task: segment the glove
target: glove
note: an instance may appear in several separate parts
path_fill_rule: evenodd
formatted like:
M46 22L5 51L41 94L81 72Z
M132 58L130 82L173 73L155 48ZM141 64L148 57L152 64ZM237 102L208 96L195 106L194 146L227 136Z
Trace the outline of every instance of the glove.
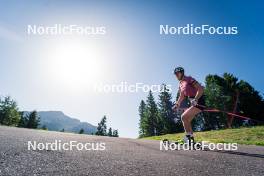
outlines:
M191 106L197 106L198 103L196 99L192 99L191 102Z

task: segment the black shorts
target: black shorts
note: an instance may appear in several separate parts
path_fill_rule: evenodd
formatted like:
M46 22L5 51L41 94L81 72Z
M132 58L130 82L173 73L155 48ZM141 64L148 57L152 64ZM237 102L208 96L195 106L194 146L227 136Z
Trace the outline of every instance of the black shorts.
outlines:
M202 111L206 108L205 105L206 107L205 100L205 96L204 95L199 98L197 103L199 104L195 106L197 108L201 110ZM195 97L189 97L191 99Z

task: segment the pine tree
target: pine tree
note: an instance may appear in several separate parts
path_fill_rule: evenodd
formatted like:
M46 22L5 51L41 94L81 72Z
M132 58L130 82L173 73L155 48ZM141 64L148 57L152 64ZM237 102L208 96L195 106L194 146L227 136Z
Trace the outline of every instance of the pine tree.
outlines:
M4 100L0 99L0 124L6 125L9 126L17 126L19 123L21 117L18 108L17 103L13 100L12 100L10 96L6 96L8 97L4 97Z
M171 93L170 93L165 84L163 84L162 87L162 91L160 92L159 99L159 114L162 121L163 126L162 131L165 134L173 133L177 132L181 132L183 130L181 126L175 124L174 119L175 118L176 118L172 109L173 106L172 97Z
M96 135L102 136L106 136L107 134L106 118L106 117L105 115L100 122L98 124Z
M113 130L113 137L119 137L118 130Z
M21 127L26 128L27 126L28 120L26 116L25 117L24 112L20 112L20 120L18 124L18 127Z
M206 104L208 107L220 109L227 111L230 111L234 113L243 113L243 115L255 118L261 120L264 114L264 101L262 96L248 83L242 80L238 81L238 79L233 75L228 73L224 73L222 77L217 75L208 75L206 78L206 86L205 90L206 98ZM205 127L211 127L211 129L217 129L227 127L239 127L245 123L243 120L229 116L223 113L210 113L205 116Z
M264 113L264 100L263 98L258 91L257 91L247 82L243 80L240 80L238 84L240 97L239 98L238 109L239 113L242 113L243 115L251 117L256 120L263 121ZM242 122L241 120L236 118L235 120L234 118L234 126L238 126L243 124L240 123ZM255 124L264 125L264 123L258 122L251 122L251 124Z
M147 105L146 120L147 124L146 129L146 136L151 136L160 135L161 133L160 123L159 125L160 121L161 122L159 118L160 118L158 112L158 108L156 103L155 102L154 97L151 91L150 91L148 96L147 99Z
M37 111L33 111L28 115L27 119L28 118L27 128L31 128L34 129L38 128L38 127L40 123L40 118L38 116Z
M146 130L148 125L147 123L147 119L146 112L147 114L146 103L142 100L141 100L139 108L139 114L140 118L139 127L139 137L143 137L146 136Z
M84 133L84 129L82 127L79 132L79 134L83 134Z
M113 136L112 128L110 127L108 131L108 134L107 135L111 137Z
M225 82L224 78L221 77L217 75L208 75L206 78L206 86L205 90L206 100L206 105L211 108L215 108L224 110L229 111L229 109L232 105L231 101L232 97L227 92L228 87ZM205 118L205 128L206 130L211 129L219 129L223 128L227 126L227 118L226 114L222 113L211 113L204 116Z

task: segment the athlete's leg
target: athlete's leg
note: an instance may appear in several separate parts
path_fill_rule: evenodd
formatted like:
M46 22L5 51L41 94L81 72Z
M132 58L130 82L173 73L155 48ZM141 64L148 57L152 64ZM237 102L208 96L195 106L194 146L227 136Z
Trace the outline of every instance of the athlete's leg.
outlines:
M185 131L188 134L192 134L193 130L192 129L191 123L192 119L196 116L195 115L201 112L201 110L193 106L192 106L186 110L182 115L181 117Z

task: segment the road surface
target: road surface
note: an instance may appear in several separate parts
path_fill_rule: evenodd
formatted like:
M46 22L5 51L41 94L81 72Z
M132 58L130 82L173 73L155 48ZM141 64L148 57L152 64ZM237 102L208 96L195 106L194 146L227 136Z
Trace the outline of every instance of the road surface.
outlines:
M65 176L70 175L119 175L123 176L128 175L156 175L160 176L171 175L189 175L193 176L197 175L201 176L208 175L264 175L264 147L239 145L238 150L234 152L228 151L223 152L217 151L160 151L159 141L141 140L134 139L102 137L95 136L66 133L37 130L22 129L13 127L6 127L0 126L0 175L10 175L14 176L19 175L61 175ZM53 142L60 139L63 143L68 143L71 141L76 141L82 143L105 143L105 150L84 150L78 151L76 148L70 151L60 150L28 150L28 141L35 141L39 143L46 143Z

